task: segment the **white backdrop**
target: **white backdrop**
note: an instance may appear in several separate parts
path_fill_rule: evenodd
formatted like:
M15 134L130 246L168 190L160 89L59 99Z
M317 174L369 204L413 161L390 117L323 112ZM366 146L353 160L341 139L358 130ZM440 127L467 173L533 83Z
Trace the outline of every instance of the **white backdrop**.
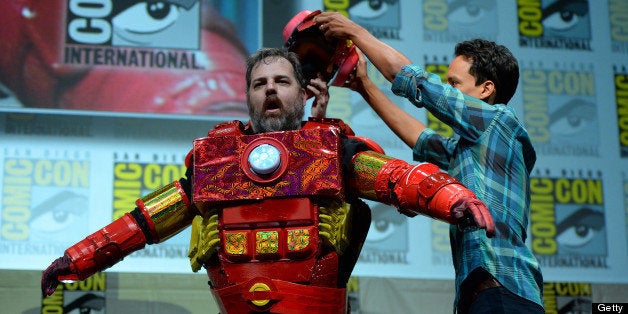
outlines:
M444 75L456 42L475 37L486 38L508 46L520 60L521 78L517 93L511 102L531 134L538 156L532 183L532 211L528 243L541 262L545 279L549 281L628 282L628 251L627 247L628 191L628 1L482 1L382 1L382 7L375 9L360 3L349 8L349 1L325 1L317 7L304 0L293 10L322 8L345 11L355 20L429 70ZM0 100L1 172L0 269L42 270L68 246L108 223L122 211L133 209L136 198L180 176L183 171L181 164L194 138L203 136L215 123L232 117L193 115L105 112L89 110L55 110L27 107L11 96ZM447 225L421 217L407 219L390 207L373 204L373 223L354 276L453 279ZM390 155L410 161L412 151L397 139L357 95L347 90L333 88L328 115L346 120L358 134L375 139ZM125 272L191 272L186 255L190 229L162 244L151 246L126 258L110 270ZM451 131L405 100L390 94L388 83L371 68L372 78L401 106L432 127L446 134ZM563 3L556 11L541 13L554 2Z

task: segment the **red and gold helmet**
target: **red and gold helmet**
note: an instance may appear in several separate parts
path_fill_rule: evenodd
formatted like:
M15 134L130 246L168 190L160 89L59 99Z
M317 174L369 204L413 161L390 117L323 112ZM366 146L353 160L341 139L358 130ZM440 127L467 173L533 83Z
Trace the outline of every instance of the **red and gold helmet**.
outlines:
M290 51L294 52L299 56L302 66L303 73L306 80L312 79L317 77L317 73L320 73L328 84L332 86L346 87L349 76L354 70L358 60L358 56L354 44L348 40L335 40L326 38L317 26L313 18L322 12L320 10L312 11L304 10L295 15L286 25L283 30L284 47Z

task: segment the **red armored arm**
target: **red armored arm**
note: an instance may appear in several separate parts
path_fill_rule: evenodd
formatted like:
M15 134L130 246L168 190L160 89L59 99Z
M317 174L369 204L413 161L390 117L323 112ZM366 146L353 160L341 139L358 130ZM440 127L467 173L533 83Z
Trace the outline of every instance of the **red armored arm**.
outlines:
M86 279L97 272L112 266L123 258L131 253L144 247L146 243L146 238L138 224L131 214L128 213L105 227L86 237L85 239L66 249L65 253L70 259L70 273L66 275L62 275L57 278L61 281L66 280L78 281Z
M448 174L442 171L435 165L428 163L413 165L402 160L393 158L373 151L365 151L355 155L352 162L353 172L350 183L358 192L360 197L378 201L395 206L402 213L411 217L420 214L454 224L460 223L462 218L473 217L476 225L487 230L490 236L494 231L493 220L484 204L476 198L475 194Z
M187 194L178 180L136 201L137 207L134 211L126 214L67 249L64 256L54 261L44 272L42 279L42 291L46 296L53 293L60 280L83 280L96 273L112 266L133 252L143 248L145 244L160 243L181 231L190 224L196 213L194 206L190 204Z
M395 206L402 213L411 217L420 214L463 227L473 225L486 229L487 235L492 236L494 232L494 223L486 205L478 199L474 193L448 174L440 170L435 164L425 163L415 165L383 154L384 150L374 141L364 137L356 136L350 127L338 119L318 119L310 118L306 127L312 128L331 122L340 129L342 134L350 139L359 141L370 150L355 153L351 161L348 186L360 197Z

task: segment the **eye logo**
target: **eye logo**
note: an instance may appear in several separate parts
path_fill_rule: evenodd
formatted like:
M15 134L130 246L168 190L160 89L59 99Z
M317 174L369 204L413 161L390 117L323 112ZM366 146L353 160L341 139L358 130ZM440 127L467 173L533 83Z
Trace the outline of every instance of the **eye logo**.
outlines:
M549 68L543 69L543 64L531 63L523 67L521 76L523 97L526 104L524 117L528 132L538 154L542 155L583 156L599 156L599 126L598 109L595 90L595 78L592 65L582 64L578 66L556 65L554 69Z
M523 47L542 48L552 48L572 50L592 50L590 45L591 35L591 30L589 8L588 0L532 0L518 2L517 13L519 24L520 45Z
M340 12L365 28L374 36L380 39L393 39L397 40L401 39L399 33L401 26L401 6L398 0L385 0L381 1L359 0L350 1L324 1L324 10L335 11Z
M67 8L67 22L66 43L72 44L133 47L183 49L199 49L200 43L200 6L197 0L138 1L134 0L69 0Z
M474 37L480 37L493 40L497 34L498 28L494 26L497 20L496 0L424 0L423 5L423 17L424 39L428 41L439 42L457 42Z
M562 267L607 268L608 255L604 197L604 190L600 173L596 174L590 171L579 171L577 175L583 178L565 178L571 176L575 176L576 172L572 170L563 170L560 176L550 177L549 173L538 177L531 178L530 185L531 196L530 213L530 224L531 246L541 266Z

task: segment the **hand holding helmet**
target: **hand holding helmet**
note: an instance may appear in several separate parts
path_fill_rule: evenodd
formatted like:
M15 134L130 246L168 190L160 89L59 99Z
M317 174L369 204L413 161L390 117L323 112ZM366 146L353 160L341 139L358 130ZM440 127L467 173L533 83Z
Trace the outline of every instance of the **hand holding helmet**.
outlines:
M320 14L321 10L313 11L304 10L295 15L286 25L283 30L284 46L287 50L294 52L299 56L302 64L302 70L307 81L319 77L331 86L344 87L348 87L348 80L350 75L354 70L358 60L358 56L355 45L349 40L340 40L331 38L327 38L319 26L316 22L316 16ZM308 93L309 98L314 96Z

